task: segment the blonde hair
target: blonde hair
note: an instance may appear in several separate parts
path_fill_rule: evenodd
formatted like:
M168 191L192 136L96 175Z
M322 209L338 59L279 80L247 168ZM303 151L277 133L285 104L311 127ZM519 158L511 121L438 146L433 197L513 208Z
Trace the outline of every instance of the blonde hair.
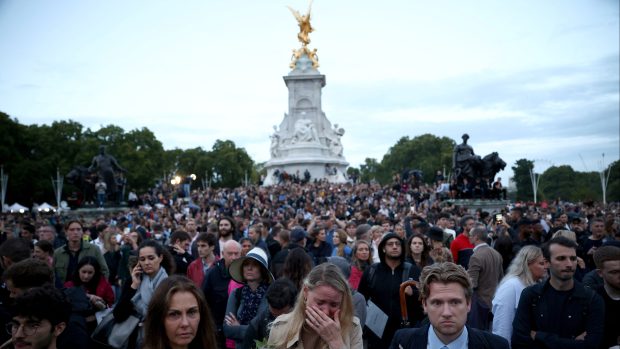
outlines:
M105 250L108 251L114 252L119 250L120 249L119 244L114 245L109 241L112 237L116 238L117 230L116 228L112 228L108 227L103 233L101 238Z
M268 344L274 347L279 348L286 347L286 344L299 334L305 322L306 318L305 312L306 308L306 300L305 291L311 291L320 286L328 286L333 288L342 294L342 301L340 307L340 314L339 318L342 336L345 338L349 335L353 328L353 307L351 291L348 282L344 277L339 267L331 263L323 263L313 268L304 280L302 288L299 293L295 306L291 313L287 315L290 322L283 326L289 326L284 337L274 339L270 336ZM277 320L273 324L277 324Z
M575 242L577 241L575 232L568 230L558 230L560 231L556 231L553 235L552 238L560 237L564 237Z
M534 284L539 280L534 280L530 270L529 265L534 262L539 258L543 256L542 250L538 247L533 245L529 245L521 248L510 264L506 274L502 280L502 283L510 277L514 276L520 279L524 283L526 287Z

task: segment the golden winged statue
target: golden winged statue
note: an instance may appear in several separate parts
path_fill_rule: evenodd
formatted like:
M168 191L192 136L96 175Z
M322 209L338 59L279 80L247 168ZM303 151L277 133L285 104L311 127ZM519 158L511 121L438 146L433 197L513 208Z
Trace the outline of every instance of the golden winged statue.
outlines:
M298 11L288 6L289 9L295 17L298 22L299 27L300 31L297 36L299 40L303 46L307 46L310 42L309 33L314 32L310 22L312 1L311 0L308 10L307 14L303 15Z
M298 60L305 54L309 58L312 63L312 67L316 69L319 67L318 58L316 54L317 49L312 50L307 47L310 42L309 34L315 30L310 24L311 14L312 0L311 0L308 9L307 14L303 15L289 6L287 6L296 19L300 30L297 36L299 41L302 43L302 47L298 49L294 49L292 60L289 68L294 69Z

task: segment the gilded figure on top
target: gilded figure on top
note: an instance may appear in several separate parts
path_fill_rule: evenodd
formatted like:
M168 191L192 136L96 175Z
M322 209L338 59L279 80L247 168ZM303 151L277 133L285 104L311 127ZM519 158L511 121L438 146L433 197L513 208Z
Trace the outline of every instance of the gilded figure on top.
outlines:
M311 25L310 20L311 13L311 9L312 1L310 3L307 14L303 15L299 11L292 9L289 5L289 9L295 17L298 23L300 30L298 34L298 38L300 42L301 42L303 46L307 46L310 42L309 33L313 32L314 30Z

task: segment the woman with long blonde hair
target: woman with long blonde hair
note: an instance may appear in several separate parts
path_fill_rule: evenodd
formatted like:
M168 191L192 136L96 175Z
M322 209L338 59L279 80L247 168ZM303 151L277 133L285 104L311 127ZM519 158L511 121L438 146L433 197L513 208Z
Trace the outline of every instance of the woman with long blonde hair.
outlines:
M295 307L290 313L281 315L273 322L267 345L276 349L287 349L295 346L307 349L338 348L362 348L362 329L358 318L353 315L353 308L351 291L347 281L338 267L330 263L325 263L317 266L313 269L304 281L302 290L299 294Z
M542 250L538 247L533 245L529 245L522 248L511 262L506 274L499 284L492 302L493 321L492 332L507 339L510 342L512 335L513 327L512 325L516 312L521 293L524 288L532 285L540 281L546 276L547 266L547 262L543 256Z

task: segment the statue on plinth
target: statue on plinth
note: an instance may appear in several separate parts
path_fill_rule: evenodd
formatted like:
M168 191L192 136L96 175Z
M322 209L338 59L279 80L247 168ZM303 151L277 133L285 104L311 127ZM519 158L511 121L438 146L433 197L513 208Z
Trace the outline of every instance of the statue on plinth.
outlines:
M99 178L103 179L107 186L107 191L111 198L116 198L115 194L118 192L117 182L115 172L125 173L127 171L119 165L117 161L113 156L106 154L104 145L101 145L99 149L99 154L93 157L91 165L88 169L91 172L96 171Z
M469 134L463 134L462 138L463 142L454 148L453 157L453 171L457 189L457 197L465 199L473 198L475 199L491 197L491 185L496 174L505 168L506 164L499 156L497 152L493 152L481 158L481 157L475 154L473 149L467 142L469 138Z
M473 179L477 168L479 167L481 159L480 156L475 155L472 147L467 144L468 138L469 140L469 136L466 132L462 137L463 142L454 148L453 157L453 170L457 179L462 178Z
M298 11L293 9L289 6L288 8L297 20L300 30L297 36L299 41L302 43L302 47L298 49L293 49L292 61L289 68L294 69L298 60L305 54L312 63L312 67L315 69L319 67L317 52L317 48L311 50L307 47L310 42L309 34L315 30L310 24L312 1L310 3L307 14L303 15Z

